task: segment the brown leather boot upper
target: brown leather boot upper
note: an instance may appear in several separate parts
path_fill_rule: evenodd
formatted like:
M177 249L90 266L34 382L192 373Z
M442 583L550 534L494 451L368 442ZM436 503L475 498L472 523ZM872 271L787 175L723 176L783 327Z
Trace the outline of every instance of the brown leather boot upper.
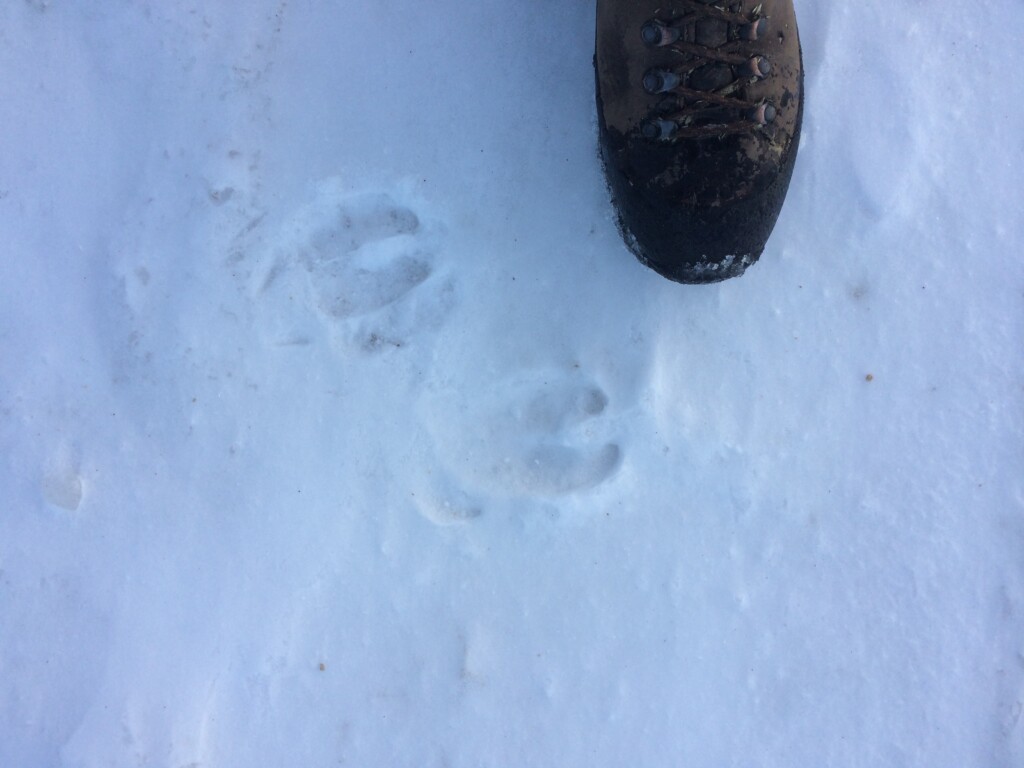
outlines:
M759 257L780 211L795 161L802 115L803 83L801 52L792 0L598 0L595 60L601 145L608 178L626 241L641 260L669 278L683 282L712 282L740 274Z

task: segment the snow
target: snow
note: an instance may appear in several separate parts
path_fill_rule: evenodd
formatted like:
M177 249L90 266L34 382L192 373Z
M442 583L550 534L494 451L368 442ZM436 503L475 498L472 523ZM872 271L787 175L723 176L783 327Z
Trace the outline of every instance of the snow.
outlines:
M741 278L712 286L675 286L640 265L619 240L596 153L592 2L518 3L112 0L102 3L12 0L0 6L0 243L0 766L195 766L1024 766L1024 329L1022 80L1012 76L1024 8L1015 1L828 4L798 0L808 88L804 135L789 199L764 257Z

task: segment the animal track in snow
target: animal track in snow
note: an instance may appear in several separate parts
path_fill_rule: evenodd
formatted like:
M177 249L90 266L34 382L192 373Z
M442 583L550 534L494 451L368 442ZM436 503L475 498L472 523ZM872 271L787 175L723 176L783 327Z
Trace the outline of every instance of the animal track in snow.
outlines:
M617 470L622 458L620 446L607 438L607 395L597 386L563 374L532 373L499 386L496 396L489 391L467 402L464 392L447 391L423 401L424 415L439 461L458 485L467 491L550 497L586 491L606 481ZM466 506L464 501L455 506L460 509Z
M412 335L438 328L454 304L454 283L436 272L437 227L424 222L412 208L398 203L390 194L379 192L351 196L335 181L322 182L315 200L290 217L264 254L252 276L255 295L279 310L276 345L291 346L309 342L312 335L306 325L310 311L332 330L339 330L365 352L403 347ZM305 296L306 303L294 301Z
M396 302L431 275L430 255L414 238L422 225L413 210L396 205L389 196L378 194L352 199L339 203L331 219L316 227L300 256L301 262L310 275L319 308L329 316L339 319L361 316Z

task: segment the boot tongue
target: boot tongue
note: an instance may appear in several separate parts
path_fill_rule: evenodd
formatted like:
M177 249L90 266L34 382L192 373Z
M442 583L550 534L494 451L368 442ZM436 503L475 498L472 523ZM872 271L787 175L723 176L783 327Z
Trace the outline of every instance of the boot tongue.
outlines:
M716 91L730 84L735 79L729 65L722 63L712 63L697 68L689 76L689 86L693 89L706 92Z
M705 47L714 48L724 45L728 42L728 22L718 19L703 19L696 22L694 33L696 43Z

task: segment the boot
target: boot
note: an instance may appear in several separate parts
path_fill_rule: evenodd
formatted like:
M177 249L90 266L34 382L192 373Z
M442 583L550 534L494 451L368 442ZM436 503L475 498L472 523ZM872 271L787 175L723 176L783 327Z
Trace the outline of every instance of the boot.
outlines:
M802 56L792 0L598 0L595 62L600 143L607 178L624 240L640 261L669 279L685 283L709 283L740 275L759 258L781 210L797 154L803 106Z

